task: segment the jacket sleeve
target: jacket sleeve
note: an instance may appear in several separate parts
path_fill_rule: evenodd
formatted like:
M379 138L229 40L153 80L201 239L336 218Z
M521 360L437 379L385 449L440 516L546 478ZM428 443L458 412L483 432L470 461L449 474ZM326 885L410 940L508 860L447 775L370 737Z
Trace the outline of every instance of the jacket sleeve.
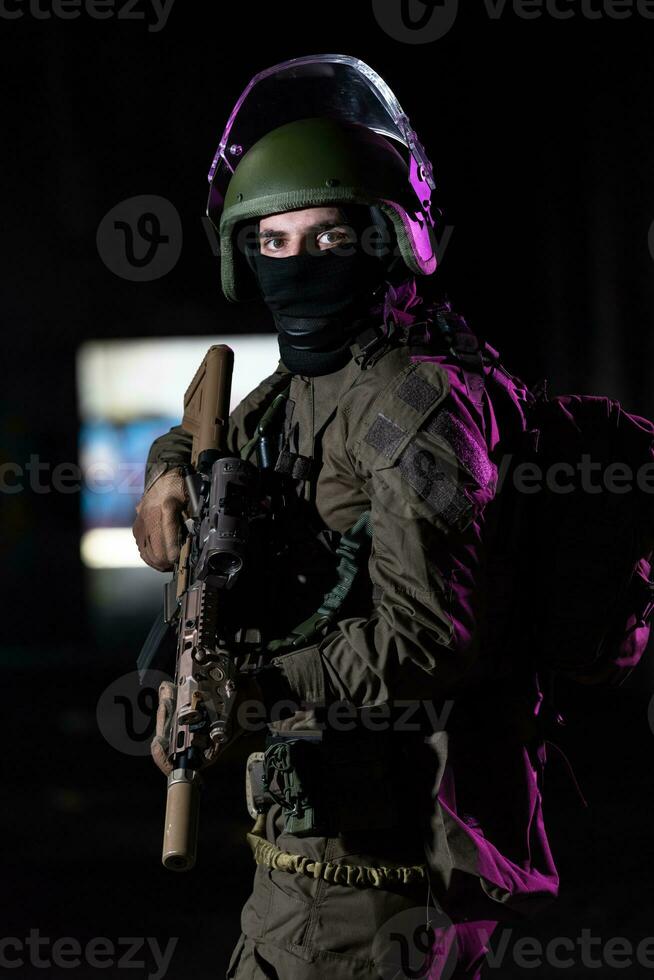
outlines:
M290 373L280 360L275 371L261 382L251 393L247 395L231 413L229 419L227 437L227 446L230 451L237 454L253 435L257 424L265 408L279 392L285 388L290 378ZM168 470L191 462L192 436L180 425L172 427L169 432L157 438L152 444L148 455L145 469L144 492L148 490L159 477Z
M323 706L334 700L346 700L361 708L395 701L439 698L454 692L476 659L476 627L479 617L479 518L485 502L494 494L495 467L489 462L477 409L457 390L451 392L446 373L431 364L416 372L415 366L403 372L391 391L374 400L367 410L356 403L356 389L324 442L324 468L317 503L325 521L333 527L339 524L338 502L353 500L363 487L369 502L373 532L369 569L377 603L370 618L352 617L341 620L336 629L315 646L275 658L295 698ZM413 402L413 408L402 403L404 398Z

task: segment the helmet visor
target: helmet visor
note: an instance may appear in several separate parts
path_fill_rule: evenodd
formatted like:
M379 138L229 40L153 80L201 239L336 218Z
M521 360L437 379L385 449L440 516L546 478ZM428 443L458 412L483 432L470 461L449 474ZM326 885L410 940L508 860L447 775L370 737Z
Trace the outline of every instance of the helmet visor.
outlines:
M435 188L431 164L407 117L390 88L378 74L362 61L351 56L335 54L319 54L290 60L262 71L251 80L234 107L226 126L209 172L210 191L207 213L211 216L221 212L228 183L243 154L268 133L284 124L309 117L328 116L344 122L362 125L394 141L400 150L404 149L412 171L425 190Z

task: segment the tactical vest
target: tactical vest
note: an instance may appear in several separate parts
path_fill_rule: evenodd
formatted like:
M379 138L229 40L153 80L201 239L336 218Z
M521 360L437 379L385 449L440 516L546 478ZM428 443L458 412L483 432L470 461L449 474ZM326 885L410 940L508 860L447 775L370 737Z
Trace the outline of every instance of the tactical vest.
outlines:
M484 642L499 671L510 673L512 659L528 660L541 671L558 671L586 683L623 680L642 656L648 640L654 603L654 590L649 559L654 538L654 423L625 412L615 400L580 396L547 397L546 384L532 391L503 368L497 352L488 344L481 344L462 318L438 307L425 319L411 325L405 339L416 359L446 351L459 367L471 403L482 407L484 398L505 399L505 410L524 415L513 439L493 457L503 479L488 512L488 600ZM368 513L362 513L334 550L337 559L332 588L326 591L320 606L277 645L281 649L313 642L341 617L367 553L366 546L374 532ZM337 406L322 407L310 438L301 436L293 417L294 401L289 398L285 417L284 438L274 469L298 481L298 492L310 503L320 462L315 454L318 438ZM552 478L553 472L580 472L586 457L593 463L599 489L606 476L621 467L633 475L631 490L604 488L594 494L577 477L566 492ZM389 351L397 340L371 331L357 341L361 349L344 381L348 387L355 384L359 373ZM519 475L530 464L542 478L538 491L519 487ZM463 461L469 449L453 427L447 434ZM393 401L389 394L388 405L382 402L378 415L393 422ZM290 384L307 384L306 379L294 379ZM331 548L336 540L327 531Z

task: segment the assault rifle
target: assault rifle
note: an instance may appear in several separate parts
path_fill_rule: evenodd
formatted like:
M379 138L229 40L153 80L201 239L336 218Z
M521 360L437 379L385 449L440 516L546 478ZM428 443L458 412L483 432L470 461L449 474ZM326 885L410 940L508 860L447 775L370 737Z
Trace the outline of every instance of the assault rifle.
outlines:
M201 771L230 736L239 675L262 665L262 630L256 625L243 626L245 609L250 623L253 617L244 600L251 586L253 555L259 554L257 536L276 508L275 492L267 497L266 473L274 459L265 435L285 397L278 395L261 420L256 436L238 457L226 451L226 443L234 352L225 345L211 346L185 395L182 427L193 435L191 465L183 468L189 503L183 515L186 534L171 581L165 585L163 625L160 619L153 627L137 663L141 671L149 666L169 627L176 627L175 703L170 731L169 760L173 768L168 778L167 799L162 860L165 867L179 872L191 869L196 861ZM247 459L255 447L258 451L258 467Z

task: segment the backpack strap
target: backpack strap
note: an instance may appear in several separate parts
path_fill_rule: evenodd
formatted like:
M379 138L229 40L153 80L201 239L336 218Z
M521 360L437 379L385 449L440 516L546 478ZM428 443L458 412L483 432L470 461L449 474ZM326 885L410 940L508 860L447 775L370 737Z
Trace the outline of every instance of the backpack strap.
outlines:
M483 401L485 386L484 364L481 347L478 339L463 317L442 307L432 308L433 316L432 323L438 330L442 339L447 345L449 350L461 368L468 393L474 404L480 407Z

